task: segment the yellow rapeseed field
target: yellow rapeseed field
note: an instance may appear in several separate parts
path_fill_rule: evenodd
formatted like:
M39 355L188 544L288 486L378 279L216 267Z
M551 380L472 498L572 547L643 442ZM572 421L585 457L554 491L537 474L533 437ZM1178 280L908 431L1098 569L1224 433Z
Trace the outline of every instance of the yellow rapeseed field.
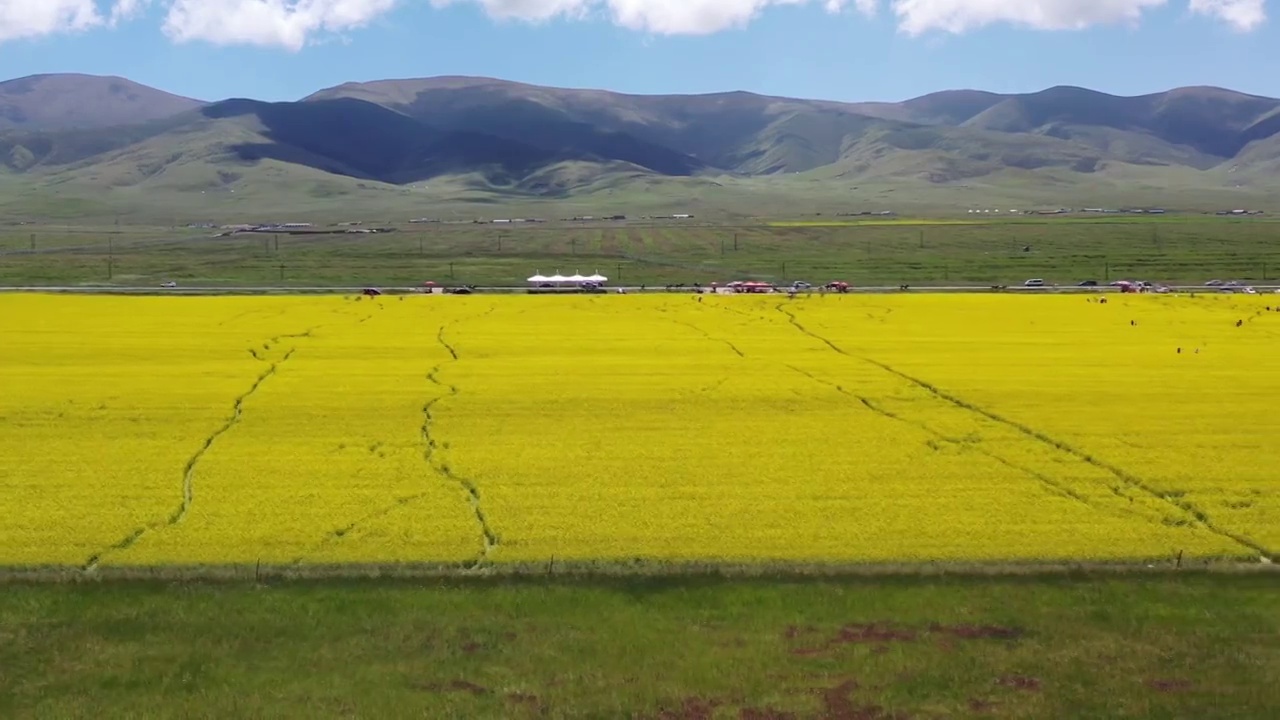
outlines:
M404 562L483 564L559 561L814 561L853 562L1125 560L1268 557L1280 544L1280 419L1272 400L1280 395L1280 299L1217 295L1194 297L1113 296L1106 305L1080 296L685 296L278 298L143 298L13 295L0 297L0 566L76 566L387 563Z

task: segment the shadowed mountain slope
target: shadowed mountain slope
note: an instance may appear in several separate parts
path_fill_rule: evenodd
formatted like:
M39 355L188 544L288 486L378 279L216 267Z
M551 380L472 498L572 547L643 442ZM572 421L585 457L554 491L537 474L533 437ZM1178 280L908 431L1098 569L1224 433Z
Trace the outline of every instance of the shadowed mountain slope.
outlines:
M305 168L306 183L328 175L391 187L440 178L475 192L557 198L635 186L649 192L660 183L777 182L784 176L800 176L798 181L922 188L984 182L1016 185L1020 194L1038 187L1057 195L1063 188L1138 183L1147 190L1279 186L1280 101L1217 88L1193 87L1134 97L1113 96L1077 87L1057 87L1021 96L966 90L939 92L898 103L845 103L732 92L697 95L631 95L599 90L542 87L487 78L443 77L343 84L292 103L235 99L206 104L113 78L41 76L0 83L0 172L39 186L148 186L232 190L258 166Z

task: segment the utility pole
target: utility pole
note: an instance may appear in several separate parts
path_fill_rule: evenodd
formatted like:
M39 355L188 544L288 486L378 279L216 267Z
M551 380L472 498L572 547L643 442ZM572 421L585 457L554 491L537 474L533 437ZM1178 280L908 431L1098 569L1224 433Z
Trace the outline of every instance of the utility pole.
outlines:
M622 265L619 263L617 266L617 274L615 279L615 283L616 282L620 283L622 278Z
M577 243L576 237L571 239L571 254L576 255L576 241Z
M454 263L450 261L449 265L449 269L450 279L452 280L456 279L454 271Z
M424 239L420 234L419 241L419 246L420 256L425 255L424 243Z
M279 250L279 238L278 234L273 236L274 238L274 251L278 256Z
M285 266L282 262L279 266L279 277L280 281L284 282Z
M922 229L919 233L920 249L925 249L925 234Z
M733 248L736 253L739 249L738 238L739 237L737 233L735 233L734 236L734 246Z

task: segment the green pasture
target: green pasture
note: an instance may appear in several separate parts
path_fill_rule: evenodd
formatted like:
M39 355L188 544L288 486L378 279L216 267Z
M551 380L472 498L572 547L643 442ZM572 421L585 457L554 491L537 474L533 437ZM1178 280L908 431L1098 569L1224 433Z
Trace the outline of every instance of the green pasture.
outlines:
M296 582L270 585L109 582L66 585L6 585L0 593L0 715L7 718L202 717L661 718L1271 718L1280 701L1280 585L1275 574L1191 574L1146 576L916 577L736 580L700 578Z
M532 273L604 273L614 284L655 285L725 282L738 279L822 282L841 280L864 286L931 285L1014 285L1034 276L1058 284L1125 279L1192 285L1219 278L1266 284L1280 276L1280 225L1260 218L1179 218L1166 221L1064 218L957 224L914 222L835 226L745 224L715 225L684 221L599 224L401 224L388 234L245 234L213 238L214 231L154 226L62 226L33 224L0 228L0 285L151 285L170 280L189 286L410 286L425 282L503 286L521 285Z

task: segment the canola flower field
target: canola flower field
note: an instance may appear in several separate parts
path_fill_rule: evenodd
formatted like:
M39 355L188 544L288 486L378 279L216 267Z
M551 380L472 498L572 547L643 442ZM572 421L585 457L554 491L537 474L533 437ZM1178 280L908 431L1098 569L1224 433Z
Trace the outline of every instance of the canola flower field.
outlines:
M84 297L0 295L0 568L75 567L437 563L476 567L559 561L914 563L1186 559L1268 560L1280 545L1280 419L1273 402L1280 394L1280 300L1241 296L1113 296L1106 305L1082 296L772 296L380 297Z

